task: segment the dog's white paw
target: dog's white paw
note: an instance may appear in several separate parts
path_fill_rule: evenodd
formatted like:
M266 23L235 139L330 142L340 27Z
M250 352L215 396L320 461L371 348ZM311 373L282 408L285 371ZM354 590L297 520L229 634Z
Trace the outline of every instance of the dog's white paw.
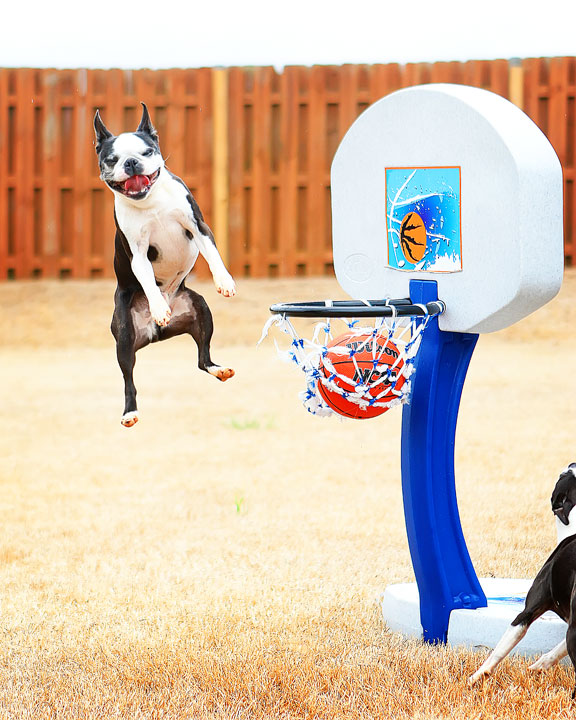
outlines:
M231 368L227 368L218 366L213 366L208 368L208 372L212 375L218 379L223 382L231 378L235 375L235 371Z
M475 685L480 679L488 675L489 673L480 669L475 673L469 677L468 681L468 685L471 686Z
M154 321L158 326L163 327L168 325L172 316L172 312L168 304L162 297L161 299L153 303L150 303L150 312Z
M123 416L121 420L121 424L125 427L133 427L137 423L139 418L138 415L138 411L132 411L127 413Z
M230 276L228 273L214 276L214 280L216 287L217 291L221 294L226 297L233 297L236 293L236 288L235 283L231 275Z
M549 664L541 657L531 665L527 669L534 672L548 669L552 666Z
M561 658L554 656L550 656L548 653L542 656L531 665L530 665L528 669L535 672L547 670L551 668L557 664Z

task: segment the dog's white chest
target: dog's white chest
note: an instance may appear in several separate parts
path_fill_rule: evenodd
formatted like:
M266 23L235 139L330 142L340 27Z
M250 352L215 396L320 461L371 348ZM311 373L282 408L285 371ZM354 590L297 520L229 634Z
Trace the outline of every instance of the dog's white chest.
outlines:
M555 517L555 521L557 533L558 544L568 537L576 534L576 505L571 511L568 517L569 522L568 526L563 524L558 517Z
M198 249L195 243L186 233L185 229L178 220L181 214L177 211L151 212L143 228L144 233L148 239L148 248L147 255L152 264L155 277L159 285L164 291L169 293L176 289L180 283L190 271L198 256Z
M190 209L184 194L178 185L169 187L160 187L146 200L137 207L117 202L116 211L118 222L128 240L133 252L141 252L146 254L152 265L156 282L163 291L170 294L175 291L192 268L198 256L199 251L191 232L185 228L185 223L190 224Z

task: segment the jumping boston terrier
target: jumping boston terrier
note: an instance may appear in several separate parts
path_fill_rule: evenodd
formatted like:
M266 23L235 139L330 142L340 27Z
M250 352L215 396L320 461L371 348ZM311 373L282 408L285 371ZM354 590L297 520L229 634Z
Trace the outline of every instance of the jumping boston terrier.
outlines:
M488 658L470 678L469 683L473 686L483 675L489 675L495 668L523 638L531 624L545 612L551 609L568 624L566 639L531 665L530 670L544 670L553 666L568 654L576 671L576 511L572 511L576 503L576 463L571 463L560 475L551 497L551 503L557 526L558 544L537 575L527 595L524 609L512 622ZM576 698L576 686L572 696Z
M117 279L115 306L111 327L116 343L118 361L124 378L125 404L121 424L129 428L139 421L133 375L136 351L151 343L185 333L191 334L198 347L198 366L223 382L234 376L234 370L215 365L210 358L210 342L213 330L212 315L203 297L185 286L185 281L200 252L208 263L218 292L227 297L235 295L235 285L216 248L213 236L194 198L185 183L166 168L159 147L157 130L153 127L146 105L142 102L143 112L137 131L115 136L106 128L97 110L94 120L96 143L101 178L114 193L116 226L114 267Z

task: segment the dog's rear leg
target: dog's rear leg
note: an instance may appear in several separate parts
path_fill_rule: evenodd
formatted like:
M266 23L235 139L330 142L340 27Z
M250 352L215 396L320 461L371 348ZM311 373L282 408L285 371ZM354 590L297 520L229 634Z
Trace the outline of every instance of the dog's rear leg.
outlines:
M529 667L529 670L534 671L547 670L555 665L568 654L567 645L566 640L562 640L558 645L548 652L544 654Z
M213 363L210 354L210 343L213 332L213 322L211 312L206 302L202 296L187 288L185 290L192 305L191 312L191 320L188 332L193 336L198 348L198 367L212 375L221 381L225 381L233 377L235 373L232 368L219 366Z
M566 642L567 650L573 665L576 673L576 592L572 591L572 595L570 603L571 608L570 615L566 637ZM572 695L572 700L576 699L576 683Z
M469 684L474 685L480 678L493 672L495 668L523 638L531 624L546 611L551 609L552 603L547 583L543 581L539 572L527 595L524 609L512 622L490 655L477 671L469 679ZM541 572L548 572L545 565Z
M516 625L512 624L505 632L490 655L477 671L469 678L469 684L474 685L482 676L491 674L495 668L524 637L528 629L529 625L525 624Z
M137 393L133 378L136 355L135 338L135 331L131 315L130 306L132 298L132 293L117 291L115 298L115 308L111 328L116 341L116 348L117 358L124 380L124 386L125 402L123 415L121 420L122 426L131 427L138 422L138 415L136 399Z
M117 343L117 354L118 362L124 378L125 396L125 402L123 414L121 420L121 424L126 427L131 427L138 422L138 414L136 398L137 391L133 379L133 371L135 363L135 352L133 348L126 343Z

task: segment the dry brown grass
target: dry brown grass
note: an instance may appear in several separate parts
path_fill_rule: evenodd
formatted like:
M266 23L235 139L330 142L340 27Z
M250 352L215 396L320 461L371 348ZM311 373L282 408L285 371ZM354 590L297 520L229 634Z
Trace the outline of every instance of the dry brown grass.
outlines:
M332 279L304 279L297 281L242 281L237 299L220 299L209 284L199 283L215 315L214 359L237 368L237 377L224 385L197 371L193 343L184 337L140 352L136 372L142 420L131 431L120 427L121 382L108 329L113 289L112 283L24 283L0 285L0 363L3 373L0 431L1 527L0 718L251 718L500 718L508 720L573 717L573 672L565 666L533 677L522 660L506 660L493 677L469 691L465 681L483 656L457 649L427 647L386 632L378 604L386 584L412 579L403 520L399 477L400 411L392 412L368 423L317 419L304 412L296 396L303 383L296 371L278 361L272 342L254 347L272 301L343 296ZM532 577L555 543L548 500L557 472L574 457L576 374L573 370L576 273L569 272L561 295L540 312L510 330L481 338L465 386L458 431L457 480L464 531L479 575Z

